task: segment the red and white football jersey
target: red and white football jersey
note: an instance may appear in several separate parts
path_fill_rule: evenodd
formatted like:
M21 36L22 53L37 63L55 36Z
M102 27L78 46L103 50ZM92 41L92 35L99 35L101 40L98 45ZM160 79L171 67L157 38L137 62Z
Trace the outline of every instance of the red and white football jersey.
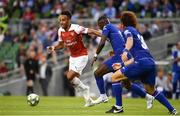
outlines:
M71 25L68 31L66 31L62 28L60 27L58 30L59 41L63 41L65 45L69 50L71 55L71 57L76 57L86 55L88 54L87 49L84 45L83 41L82 40L82 34L87 34L88 30L88 28L85 28L76 24L71 24Z

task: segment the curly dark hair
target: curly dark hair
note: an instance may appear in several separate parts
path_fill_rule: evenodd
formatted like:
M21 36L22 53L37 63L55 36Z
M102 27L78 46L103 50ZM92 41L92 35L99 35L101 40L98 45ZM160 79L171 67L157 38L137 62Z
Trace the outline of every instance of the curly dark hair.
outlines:
M66 15L70 20L72 15L70 12L71 11L62 11L60 15Z
M137 18L135 14L133 12L129 11L124 11L123 13L122 11L121 17L121 21L123 25L127 27L127 26L131 26L136 28L137 24Z

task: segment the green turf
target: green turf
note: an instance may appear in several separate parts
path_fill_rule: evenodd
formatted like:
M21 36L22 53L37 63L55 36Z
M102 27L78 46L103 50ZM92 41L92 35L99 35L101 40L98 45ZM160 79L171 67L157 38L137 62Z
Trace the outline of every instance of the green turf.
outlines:
M36 106L33 107L28 105L26 101L26 97L22 96L14 96L12 97L0 97L0 116L7 115L15 115L19 116L30 115L42 115L40 116L49 115L47 116L56 115L94 115L112 115L110 114L105 114L105 111L109 109L113 105L114 101L114 99L109 99L111 100L107 103L100 104L92 107L88 107L88 108L83 107L84 103L83 99L82 98L72 97L40 97L40 103ZM156 116L163 115L168 115L168 111L156 101L154 103L154 108L150 110L146 110L146 103L144 99L125 99L124 97L123 101L124 113L115 115L140 115L142 116L145 115L158 115ZM180 100L171 100L170 102L174 105L177 110L180 111Z

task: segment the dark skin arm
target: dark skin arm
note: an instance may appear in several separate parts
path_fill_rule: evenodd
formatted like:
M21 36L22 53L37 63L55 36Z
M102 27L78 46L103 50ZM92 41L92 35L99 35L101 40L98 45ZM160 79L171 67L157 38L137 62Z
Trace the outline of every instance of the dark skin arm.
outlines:
M47 51L50 53L55 52L53 51L58 50L64 48L64 42L62 41L60 41L57 45L53 46L49 46L47 47Z
M97 31L98 30L88 28L88 32L86 33L90 34L100 37L102 36L101 32Z
M64 48L64 42L60 41L62 42L57 43L59 44L55 46L54 50L58 50Z
M98 55L100 53L104 46L107 39L107 37L103 36L102 35L101 40L96 51L96 54ZM97 59L97 56L96 57L95 55L91 64L92 67L94 63Z

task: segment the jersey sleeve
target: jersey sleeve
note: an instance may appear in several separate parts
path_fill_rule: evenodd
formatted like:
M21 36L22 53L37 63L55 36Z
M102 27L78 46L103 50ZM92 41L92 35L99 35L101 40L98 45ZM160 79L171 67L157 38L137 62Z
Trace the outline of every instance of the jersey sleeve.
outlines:
M58 32L58 40L59 42L63 41L61 37L61 29L59 27Z
M77 25L77 28L76 26L75 30L77 34L87 34L88 32L88 28L82 27L84 26Z
M132 37L133 37L133 36L130 30L128 29L127 28L124 32L124 34L125 38Z
M110 31L108 27L109 26L104 26L103 30L102 31L102 35L105 35L103 36L108 37Z

